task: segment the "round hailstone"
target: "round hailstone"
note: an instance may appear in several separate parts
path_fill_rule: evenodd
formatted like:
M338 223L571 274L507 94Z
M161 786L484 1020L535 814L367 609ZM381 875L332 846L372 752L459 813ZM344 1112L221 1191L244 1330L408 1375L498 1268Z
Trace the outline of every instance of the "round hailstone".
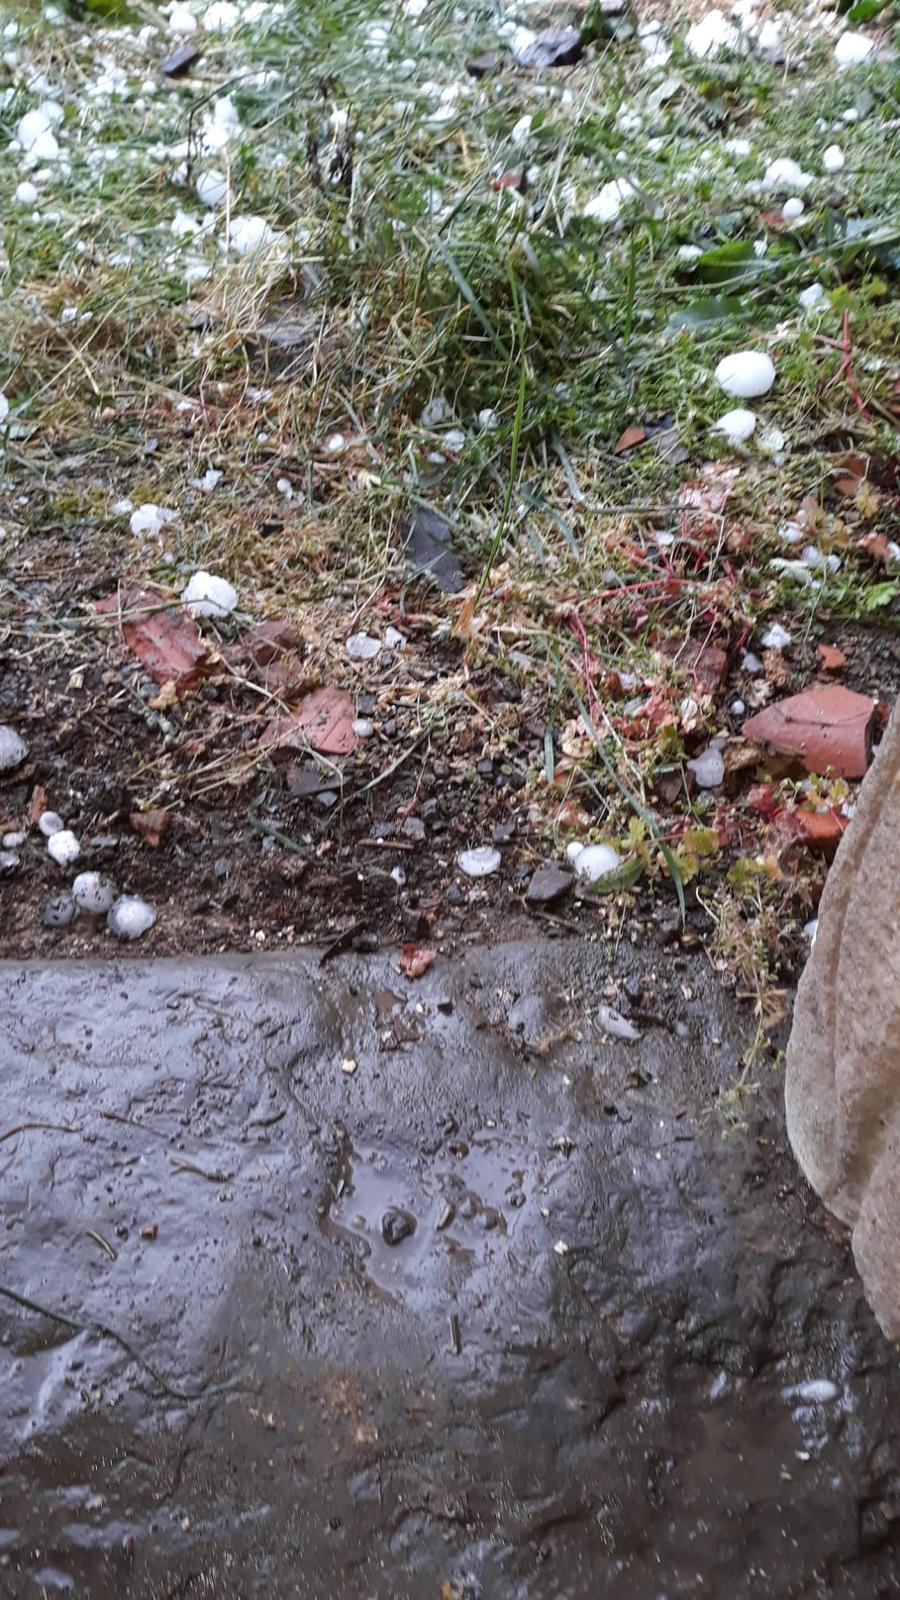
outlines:
M636 196L637 191L627 179L621 178L605 184L596 196L589 200L582 209L582 216L602 222L610 222L617 219L624 205Z
M733 49L738 41L738 31L720 10L711 10L689 29L685 37L686 47L691 55L699 59L715 57L724 49Z
M492 874L497 871L501 864L501 855L499 850L490 846L484 846L463 852L458 856L458 864L462 872L467 876L473 878L482 878Z
M16 203L24 205L33 205L38 201L39 193L36 185L29 180L24 180L16 186L13 197Z
M6 832L2 838L2 845L5 850L15 851L25 843L27 835L24 831Z
M27 153L31 151L36 143L48 130L52 130L52 119L46 107L42 106L25 113L20 119L16 129L16 138L21 149Z
M724 761L719 744L713 744L687 763L688 769L692 771L698 786L703 789L714 789L722 783L725 774Z
M823 169L828 173L833 173L842 169L845 164L845 157L841 147L836 144L832 144L825 149L822 156Z
M803 192L813 180L811 175L805 172L793 158L781 157L769 163L763 176L763 186L767 188L777 188Z
M48 839L55 834L64 830L65 824L59 814L48 810L41 813L38 822L38 826L41 833Z
M800 218L803 214L805 210L804 202L798 197L790 197L784 204L782 208L782 216L787 221L794 221Z
M169 15L168 24L170 32L181 35L186 35L195 31L198 25L196 17L185 5L175 5Z
M717 364L714 375L717 383L728 394L741 399L753 398L768 393L775 380L775 367L769 356L761 352L745 349L725 357Z
M351 727L354 734L361 739L367 739L373 737L375 730L374 722L364 718L357 718L352 722Z
M616 850L606 844L568 847L567 855L573 866L578 877L594 883L618 870L622 859Z
M753 411L745 408L735 408L728 412L713 425L712 431L723 435L729 444L736 448L742 445L752 436L757 424L757 417Z
M847 31L840 36L835 44L834 55L836 64L841 71L858 65L866 60L874 48L874 41L865 35L852 31Z
M225 174L218 170L212 169L201 172L198 176L196 182L196 194L203 205L211 209L217 208L224 203L228 195L228 182Z
M202 19L204 30L210 32L226 32L233 28L240 19L240 13L238 7L229 0L215 0L204 12Z
M227 580L204 571L199 571L193 575L179 597L192 615L220 619L233 612L237 604L237 592Z
M0 392L0 423L5 421L9 412L9 403L8 399L4 393Z
M116 898L116 888L111 879L95 871L89 871L77 874L72 885L72 893L79 908L90 914L105 914L110 910Z
M159 506L152 503L144 503L134 510L130 518L130 527L132 534L139 535L147 533L159 535L166 524L176 518L177 512L171 509Z
M270 248L279 241L280 235L263 217L256 215L243 215L232 219L228 242L233 252L239 256L244 257L260 253Z
M362 632L347 637L346 648L348 656L353 660L364 661L370 660L377 656L382 647L379 640Z
M75 861L81 853L79 840L71 830L63 829L54 833L48 840L47 847L48 853L57 864L63 867L69 865Z
M25 740L20 736L16 730L6 725L0 725L0 772L11 771L21 764L29 754L29 748Z
M67 891L61 891L47 897L42 904L40 912L40 920L44 926L52 928L67 927L74 921L77 914L77 907L73 895Z
M154 908L138 896L121 896L115 901L108 912L107 921L108 928L116 937L126 940L137 939L152 928L158 918Z
M818 308L825 309L829 302L829 297L822 283L815 282L799 292L797 298L803 310L809 312Z
M785 436L781 429L771 424L767 424L760 429L756 437L756 448L762 454L774 458L777 464L782 455L786 444Z

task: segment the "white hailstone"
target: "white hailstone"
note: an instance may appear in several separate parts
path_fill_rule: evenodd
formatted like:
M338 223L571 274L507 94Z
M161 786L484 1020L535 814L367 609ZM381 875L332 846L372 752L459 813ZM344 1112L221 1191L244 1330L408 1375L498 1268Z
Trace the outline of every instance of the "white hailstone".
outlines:
M732 715L737 716L741 716L745 713L746 707L745 703L741 698L737 698L731 702L729 709Z
M489 845L462 852L458 858L458 864L461 871L466 875L472 878L481 878L492 874L497 871L501 864L501 855L499 850Z
M597 1020L606 1033L613 1037L629 1041L636 1041L641 1039L641 1033L632 1022L622 1016L620 1012L605 1003L600 1003L597 1009Z
M500 426L499 419L496 412L490 408L484 408L477 413L477 421L480 428L485 431L494 431Z
M427 10L428 0L405 0L403 8L406 15L413 19L417 19Z
M454 415L453 408L443 395L438 395L433 397L425 406L420 414L419 422L423 428L431 430L453 420Z
M347 637L346 648L348 656L353 660L366 661L373 659L380 651L382 647L379 640L362 632Z
M211 169L201 172L198 176L196 182L196 193L202 204L210 209L214 209L223 204L228 196L228 183L225 174L216 169Z
M171 232L177 238L192 237L200 231L201 222L179 207L170 225Z
M123 515L130 514L133 509L133 502L127 498L123 498L115 502L110 508L110 515Z
M712 431L723 435L727 442L734 447L742 446L752 436L757 424L757 415L747 408L736 408L729 411L713 425Z
M458 453L464 448L466 441L466 434L464 430L458 428L450 429L443 433L441 440L442 446L451 451Z
M17 185L13 197L16 203L24 205L33 205L39 197L39 192L35 184L28 180L24 180Z
M756 40L756 50L763 58L773 62L779 62L783 57L784 52L780 24L774 19L765 20L759 29Z
M801 306L805 311L809 312L819 308L825 309L829 302L829 297L823 285L819 282L815 282L799 292L797 298Z
M690 244L684 244L679 246L676 253L676 257L679 262L686 263L691 263L697 260L703 253L702 247Z
M60 146L51 128L47 129L36 136L27 150L28 165L34 166L46 162L57 160L60 155Z
M687 767L693 774L698 787L704 789L713 789L721 785L725 774L724 761L720 745L715 743L686 763Z
M764 669L764 665L761 659L754 652L745 651L742 657L741 666L744 671L751 675L759 675Z
M787 221L794 221L803 215L805 208L803 200L798 197L790 197L784 204L782 208L782 216Z
M530 133L533 117L529 114L525 114L518 119L511 132L510 137L512 143L518 147L522 146L528 138Z
M734 48L738 40L738 31L719 10L711 10L688 30L685 40L686 47L691 55L699 59L717 56L722 50Z
M229 0L214 0L214 3L207 7L202 19L204 30L210 32L226 32L233 28L240 20L240 13L238 7Z
M866 35L853 31L847 31L840 36L835 45L834 56L837 67L842 70L858 65L867 59L874 47L874 41Z
M107 915L107 927L116 937L126 940L136 939L152 928L157 919L156 911L152 906L137 896L122 896L113 903Z
M807 922L803 927L803 934L809 941L811 948L814 944L816 939L818 926L818 916Z
M71 830L63 829L52 834L47 843L47 850L52 859L60 866L67 866L76 860L80 854L80 842Z
M233 612L237 604L237 593L231 584L225 579L202 570L193 574L188 583L182 591L180 598L192 615L210 618L222 618Z
M361 739L366 739L370 738L374 735L375 729L374 723L371 720L363 718L357 718L351 724L351 729L356 736Z
M742 350L721 359L715 369L715 379L724 392L737 398L748 399L763 395L770 390L775 380L775 367L770 357L761 351Z
M840 1390L832 1381L825 1379L812 1379L787 1388L782 1391L785 1398L796 1398L809 1403L824 1403L832 1401L838 1398Z
M406 639L397 629L392 626L388 626L385 630L384 639L385 646L390 649L398 648L406 643Z
M843 150L836 144L832 144L825 149L822 156L823 169L828 173L833 173L842 169L845 164L845 158Z
M25 843L27 835L21 831L5 833L2 838L2 844L4 849L9 850L16 850Z
M764 173L762 181L765 188L774 189L784 189L803 192L813 180L812 175L805 172L795 159L787 157L781 157L769 163Z
M65 825L59 814L46 810L38 818L38 828L42 835L48 839L57 833L63 831Z
M788 647L792 641L792 635L779 623L773 623L761 637L761 644L768 649L782 650Z
M756 437L756 448L762 454L774 458L777 462L782 456L786 442L784 432L773 424L767 424L758 430Z
M750 140L744 137L736 137L725 141L723 147L725 152L739 158L746 158L751 152L752 145Z
M164 526L177 517L177 511L159 506L153 503L144 503L133 511L130 517L130 528L133 535L149 534L160 535Z
M6 420L9 412L9 403L5 394L0 391L0 425Z
M347 442L346 437L341 433L337 432L329 436L325 442L325 449L332 454L339 454L346 448Z
M16 127L16 139L21 149L27 153L31 151L41 135L52 129L53 123L46 106L40 106L29 111L22 116Z
M190 486L205 492L210 492L214 490L224 475L221 469L209 468L202 476L193 478L188 481Z
M29 748L25 740L20 736L16 730L6 725L0 725L0 772L12 771L25 760L29 753Z
M582 207L582 216L602 222L610 222L617 219L624 205L636 196L636 189L627 179L620 178L606 184Z
M615 872L621 866L622 858L612 846L602 844L585 846L574 842L567 847L567 856L574 868L577 876L591 882L595 882Z
M280 241L281 235L260 215L242 215L232 219L228 242L233 252L239 256L244 257L261 253L271 248Z
M284 497L286 501L291 501L294 497L294 490L293 485L289 479L285 477L280 477L276 483L276 490Z
M169 32L181 35L186 35L196 31L198 24L197 19L185 5L175 5L170 12L168 20Z
M111 879L95 871L89 871L78 874L73 881L72 890L75 900L80 909L92 915L104 914L109 911L116 897L116 888Z

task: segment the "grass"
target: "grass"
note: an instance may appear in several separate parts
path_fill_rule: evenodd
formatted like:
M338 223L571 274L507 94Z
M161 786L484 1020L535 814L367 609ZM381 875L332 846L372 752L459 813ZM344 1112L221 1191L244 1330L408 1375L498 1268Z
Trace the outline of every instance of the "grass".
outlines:
M360 616L386 586L408 601L398 530L411 505L427 503L446 513L473 582L462 631L456 602L429 602L438 641L456 624L468 656L523 673L558 729L575 716L586 664L660 680L676 703L685 686L659 653L665 641L718 638L734 650L770 614L788 618L804 641L828 618L895 620L898 580L855 552L855 537L871 523L853 502L835 510L831 483L847 450L893 458L897 430L898 79L892 59L836 75L822 21L800 23L781 65L751 54L698 62L675 27L670 61L649 63L625 21L572 71L469 77L465 59L503 43L501 7L430 0L421 17L373 0L285 0L226 36L200 35L204 55L190 80L167 83L156 70L169 42L157 9L138 0L131 8L79 6L50 27L37 7L13 7L0 122L0 212L5 217L0 382L10 400L5 520L8 556L51 528L90 543L99 566L179 585L201 563L229 573L258 613L302 615L305 606L337 600ZM698 535L704 514L677 515L682 483L729 454L710 427L728 405L710 377L721 354L751 344L774 354L779 381L758 410L784 433L784 459L748 453L714 537ZM647 799L700 735L721 725L723 707L703 696L696 724L634 732L616 705L599 766L585 755L579 802L600 830L626 832L630 810L615 782ZM842 569L815 588L779 577L768 563L786 553L778 529L810 495L824 508L820 538L841 555ZM51 163L35 204L13 198L24 171L11 141L19 117L48 93L61 101L64 166ZM765 165L787 154L812 175L800 224L783 232L760 216L786 197L760 191ZM160 548L134 543L108 508L121 495L178 506L183 516ZM242 258L226 247L237 217L260 216L279 236L275 248ZM582 215L591 196L623 176L635 191L612 226ZM283 311L303 326L299 351L278 354L259 332ZM209 167L226 174L230 201L206 213L192 187ZM831 305L807 315L796 295L817 280ZM847 156L839 174L823 173L822 150L837 141ZM615 443L631 423L645 427L648 439L621 455ZM215 149L222 108L227 95L239 126ZM491 182L513 168L528 174L525 196ZM225 474L213 495L190 486L212 464ZM443 400L447 422L427 428L422 408ZM688 804L688 822L707 819L711 806L701 795ZM704 252L693 264L678 257L685 244ZM199 229L172 233L182 211ZM725 535L736 527L750 534L732 549ZM659 424L676 453L657 449Z

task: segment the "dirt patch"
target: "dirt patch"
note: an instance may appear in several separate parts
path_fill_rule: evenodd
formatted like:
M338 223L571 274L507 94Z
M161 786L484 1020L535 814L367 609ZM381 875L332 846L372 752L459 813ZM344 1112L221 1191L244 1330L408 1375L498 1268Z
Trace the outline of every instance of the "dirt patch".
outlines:
M0 1129L6 1284L61 1317L104 1324L105 1337L5 1301L6 1390L0 1592L25 1600L52 1592L141 1600L174 1595L343 1597L659 1595L876 1596L897 1592L897 1363L864 1304L843 1236L813 1201L786 1155L776 1077L743 1132L729 1138L697 1112L733 1074L745 1041L743 1020L696 956L662 972L626 950L561 944L508 946L406 981L393 959L346 957L328 971L300 955L193 963L6 967L9 1008L0 1053L5 1104L27 1107L20 1130ZM639 1041L610 1039L601 1005L631 992Z

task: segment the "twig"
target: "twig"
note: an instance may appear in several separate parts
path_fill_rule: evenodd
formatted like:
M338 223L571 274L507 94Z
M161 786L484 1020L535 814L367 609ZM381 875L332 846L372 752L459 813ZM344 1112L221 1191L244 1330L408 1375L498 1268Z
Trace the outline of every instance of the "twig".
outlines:
M33 1121L27 1121L14 1126L8 1129L0 1135L0 1144L23 1132L34 1130L58 1131L66 1133L80 1133L82 1129L73 1125L62 1125L49 1122Z
M229 1182L234 1175L214 1170L210 1172L190 1162L171 1155L170 1159L175 1170L189 1172L200 1176L209 1182L218 1183Z

